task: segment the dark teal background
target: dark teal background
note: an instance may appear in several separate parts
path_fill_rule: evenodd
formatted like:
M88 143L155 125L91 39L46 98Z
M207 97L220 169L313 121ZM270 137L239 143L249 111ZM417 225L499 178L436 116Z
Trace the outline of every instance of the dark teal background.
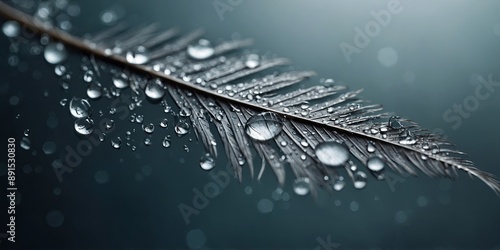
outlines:
M421 175L417 178L397 177L395 186L370 179L366 189L359 191L350 186L340 192L320 195L317 201L310 197L297 197L291 188L292 176L289 171L285 190L291 197L290 201L273 201L272 193L278 184L269 169L261 181L251 180L245 168L243 184L233 179L226 188L186 224L178 208L181 203L192 205L193 188L201 189L213 179L199 168L199 160L205 151L192 132L178 139L173 130L175 118L164 114L160 106L148 103L134 113L144 114L145 121L154 123L153 145L146 147L141 143L145 136L138 124L116 119L116 130L59 183L50 164L65 152L66 145L75 146L81 139L74 132L68 109L59 105L61 98L86 97L80 62L82 55L72 50L66 64L74 74L67 93L60 88L53 68L42 57L19 53L19 59L28 69L8 65L10 41L2 33L0 40L1 106L2 122L1 139L6 146L9 136L21 140L24 129L29 128L32 150L17 149L17 180L21 199L17 208L17 236L15 245L0 238L2 248L113 249L187 249L186 236L190 230L201 230L206 236L206 249L313 249L329 237L344 249L500 249L500 199L484 184L461 173L457 182L436 180ZM206 38L216 42L238 36L256 38L256 49L290 58L297 69L315 70L320 76L304 83L304 87L317 84L320 77L331 78L354 89L363 88L362 98L384 105L385 109L410 119L431 130L440 129L482 169L500 176L499 156L500 150L500 87L495 90L456 130L442 118L445 111L475 94L476 84L471 78L477 74L487 78L490 73L495 81L500 81L500 1L417 1L401 0L402 12L392 16L391 22L358 54L353 54L351 63L347 63L339 46L343 42L353 44L355 26L362 28L373 19L369 12L386 9L388 1L302 1L292 0L194 1L129 1L80 1L81 14L72 20L76 34L94 33L104 28L99 16L103 11L118 7L125 10L123 18L132 23L158 22L162 28L179 27L185 32L201 27L206 30ZM137 129L133 137L138 148L134 153L125 145L119 150L111 148L110 139L115 136L125 137L125 130ZM392 46L398 53L398 61L393 67L383 67L377 59L378 50ZM4 192L6 154L1 153L2 203L0 213L1 225L5 225ZM65 219L60 227L48 227L46 215L53 210L61 211ZM263 199L272 199L275 207L271 213L261 214L256 205ZM91 101L95 116L110 104L109 99ZM41 145L51 140L57 144L56 154L44 155ZM96 183L96 171L109 172L109 181L104 184ZM221 20L213 4L222 3L230 7ZM215 172L226 169L226 159L222 153L216 161ZM56 115L58 122L56 129L47 127L48 114ZM166 134L172 135L172 147L165 149L160 142ZM24 173L25 164L42 169L40 173ZM157 121L166 116L170 122L166 130L160 128ZM428 205L420 208L416 201L421 196L426 197ZM404 224L397 221L400 210L408 216ZM404 81L405 72L413 72L415 81ZM10 105L9 100L13 95L20 98L19 105ZM359 204L359 211L351 211L349 204L354 201ZM53 188L61 188L61 195L53 195ZM243 192L248 185L254 191L249 195ZM102 84L110 84L109 77L103 76ZM142 181L135 180L138 173L145 176ZM219 153L224 151L219 139ZM49 97L42 95L47 89Z

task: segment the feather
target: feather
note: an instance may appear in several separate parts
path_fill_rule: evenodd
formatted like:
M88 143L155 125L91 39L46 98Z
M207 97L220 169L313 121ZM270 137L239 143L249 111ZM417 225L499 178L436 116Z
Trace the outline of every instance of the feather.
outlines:
M344 171L358 189L364 187L365 171L371 172L377 179L383 179L383 169L389 168L398 172L416 175L420 172L431 177L445 177L454 178L458 169L485 182L496 194L500 196L500 182L491 174L480 170L448 141L423 129L414 122L385 113L380 105L375 105L357 98L362 90L352 91L329 80L322 85L305 88L293 88L299 83L316 74L310 71L290 71L280 70L269 74L269 69L289 64L289 60L284 58L260 56L246 53L241 49L253 44L253 40L249 39L223 42L213 46L201 38L203 31L199 29L181 36L178 29L159 30L155 24L132 27L124 24L119 24L85 39L73 36L0 2L0 14L21 24L39 34L46 34L55 40L82 51L90 56L93 69L99 73L95 62L97 58L120 66L130 79L134 92L140 93L148 83L138 80L144 74L150 81L159 82L165 86L169 95L184 114L179 114L190 121L197 137L211 155L218 156L214 132L218 134L224 146L224 150L234 169L235 177L241 181L246 164L251 177L255 176L253 148L263 161L256 177L260 180L265 168L270 167L280 185L285 185L285 167L290 167L296 178L295 186L302 189L299 194L315 193L318 187L339 190ZM368 167L364 170L357 168L355 160ZM217 130L212 132L211 123Z

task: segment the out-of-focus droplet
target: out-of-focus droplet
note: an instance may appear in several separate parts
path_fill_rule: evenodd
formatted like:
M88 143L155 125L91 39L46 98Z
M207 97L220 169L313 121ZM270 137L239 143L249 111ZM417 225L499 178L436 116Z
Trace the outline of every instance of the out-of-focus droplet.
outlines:
M189 45L187 49L187 54L193 59L198 60L202 60L210 58L215 53L215 49L211 46L211 44L208 40L204 39L200 39L197 44L193 45Z
M21 30L19 23L15 21L8 21L4 23L2 27L2 30L5 36L10 37L15 37L19 35Z
M310 192L311 188L311 183L308 177L303 177L295 180L293 187L294 192L298 195L302 196L306 195Z
M67 57L67 52L64 45L62 43L56 42L54 43L49 43L45 48L44 53L44 57L48 63L53 64L58 64L64 61Z

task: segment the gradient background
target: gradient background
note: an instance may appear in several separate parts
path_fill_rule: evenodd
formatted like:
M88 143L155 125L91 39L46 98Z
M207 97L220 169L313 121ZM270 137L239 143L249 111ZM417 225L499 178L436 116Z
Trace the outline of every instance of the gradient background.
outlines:
M192 205L193 188L201 189L213 179L199 168L199 159L205 152L192 134L178 139L173 130L174 118L164 114L160 106L147 103L135 113L144 114L145 122L154 122L153 146L146 147L141 142L145 137L138 124L116 120L116 130L61 182L57 180L50 164L65 152L66 145L75 146L81 139L73 131L73 121L66 107L58 105L62 98L85 97L85 88L80 67L81 55L73 50L65 63L73 73L68 92L61 89L53 66L46 63L43 57L20 52L18 66L9 66L9 40L2 34L0 38L1 105L2 123L0 138L6 146L8 136L20 140L25 129L30 128L31 150L26 151L17 146L17 180L20 196L17 208L17 243L13 244L1 238L1 248L118 249L143 248L182 249L201 244L207 249L313 249L328 237L346 249L500 249L500 199L485 185L462 174L457 182L425 178L404 178L391 189L387 182L370 181L362 192L350 187L330 195L321 193L318 200L294 195L291 186L293 179L289 173L284 191L291 195L290 201L275 201L270 197L277 184L269 169L260 182L250 180L247 171L242 185L234 180L197 215L193 215L189 224L185 223L177 206L182 203ZM339 47L342 42L353 44L355 26L362 28L373 19L369 12L386 9L388 1L301 1L293 0L194 1L124 0L120 1L80 1L81 14L71 20L77 34L91 33L105 28L99 17L106 10L124 11L122 18L134 23L159 22L163 28L178 26L185 32L202 26L207 31L205 37L213 41L242 36L255 38L257 50L291 58L297 69L316 70L320 77L330 77L355 89L363 88L362 97L384 105L386 109L413 120L431 130L439 128L482 169L500 176L498 154L500 150L500 91L495 91L456 129L443 120L443 113L475 92L477 74L500 81L500 1L400 1L403 9L359 54L354 54L348 64ZM119 151L110 147L110 139L134 128L138 131L133 136L138 149L134 152L124 145ZM0 169L2 202L0 216L1 226L6 224L5 191L6 153L1 155ZM379 50L391 46L398 54L397 63L390 67L383 66L378 58ZM263 199L273 200L274 207L271 213L259 213L256 205ZM95 116L98 110L107 110L110 100L91 101ZM50 155L43 154L42 147L47 140L57 144L57 151ZM217 2L231 6L221 19L214 7ZM49 226L55 211L64 217L63 223L56 227ZM172 146L166 150L160 142L166 134L172 135ZM96 173L108 172L109 180L102 184L96 182ZM226 159L221 155L216 161L216 171L225 169ZM160 128L157 121L166 116L171 122L166 130ZM429 203L422 207L416 201L423 196ZM360 209L352 212L350 205L354 200ZM9 102L14 95L20 100L16 106ZM318 79L312 79L303 86L317 84ZM251 195L245 193L246 186L254 189ZM109 78L102 77L102 84L110 84ZM60 195L53 195L54 188L62 190Z

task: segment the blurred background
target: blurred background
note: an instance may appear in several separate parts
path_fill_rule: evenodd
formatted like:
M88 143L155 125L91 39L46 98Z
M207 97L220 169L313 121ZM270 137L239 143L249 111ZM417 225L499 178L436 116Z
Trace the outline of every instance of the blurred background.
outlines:
M19 40L0 35L0 85L2 124L1 137L6 146L9 136L21 141L27 131L30 142L29 150L17 147L17 169L16 244L8 243L3 227L0 233L1 248L114 249L386 249L500 249L500 199L485 184L462 173L457 181L402 176L388 171L386 181L369 180L366 189L358 190L349 185L340 192L319 194L318 198L296 196L292 189L293 179L289 171L285 187L279 192L274 175L267 169L261 181L251 180L246 170L243 184L233 179L222 187L205 171L201 170L199 160L206 153L193 132L178 139L173 129L176 118L164 113L161 105L148 103L130 113L144 116L144 123L155 123L150 147L141 142L147 137L139 124L115 119L116 129L69 173L58 179L52 166L72 148L77 148L84 139L76 135L68 108L60 104L62 99L85 98L87 85L80 67L83 55L71 49L64 64L71 76L65 88L55 70L34 47L41 46L39 37L22 41L28 49L13 53L11 44ZM365 89L361 96L437 133L443 133L481 169L499 176L500 131L497 126L500 121L500 1L426 1L375 1L221 0L115 1L67 2L67 15L57 22L69 21L71 33L79 35L96 32L124 20L130 23L157 23L164 28L177 27L186 32L202 27L206 30L205 37L212 41L254 37L258 51L291 58L296 69L315 70L319 75L302 86L318 85L320 78L331 78L354 89ZM135 151L124 145L119 149L112 148L110 140L134 130ZM197 208L197 192L215 184L219 185L219 194ZM100 110L107 113L111 100L90 101L96 116ZM215 160L214 174L228 170L226 158L222 155ZM0 170L2 187L6 185L6 154L1 155ZM15 0L6 2L27 6L36 11L39 1ZM2 226L7 223L6 206L2 205L0 220ZM167 128L161 128L157 123L163 118L170 120ZM168 149L162 145L163 137L171 135ZM101 82L111 81L109 76L102 76ZM465 114L458 111L457 105L462 105ZM2 204L7 202L2 188Z

